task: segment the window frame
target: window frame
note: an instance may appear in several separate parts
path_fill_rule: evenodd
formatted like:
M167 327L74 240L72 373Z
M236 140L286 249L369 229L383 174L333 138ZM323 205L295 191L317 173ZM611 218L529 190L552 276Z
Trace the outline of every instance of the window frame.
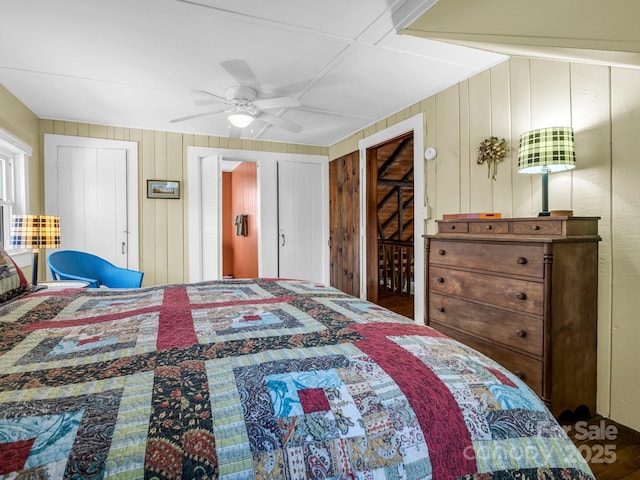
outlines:
M12 249L8 246L11 215L18 214L25 214L29 212L29 185L28 166L32 151L31 146L4 130L0 128L0 166L3 170L2 180L4 184L3 189L7 194L7 198L0 198L0 204L6 213L2 219L5 228L4 238L0 238L0 242L13 259L22 267L31 264L31 251L27 249Z

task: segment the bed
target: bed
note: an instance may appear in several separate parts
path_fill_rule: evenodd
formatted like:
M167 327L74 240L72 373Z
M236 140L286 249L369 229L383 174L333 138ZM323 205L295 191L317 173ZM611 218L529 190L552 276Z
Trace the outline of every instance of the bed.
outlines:
M132 290L49 289L28 293L28 287L0 307L0 478L92 479L96 478L219 479L493 479L593 479L587 464L543 404L517 377L482 355L426 327L380 307L325 286L297 280L255 279L159 286Z

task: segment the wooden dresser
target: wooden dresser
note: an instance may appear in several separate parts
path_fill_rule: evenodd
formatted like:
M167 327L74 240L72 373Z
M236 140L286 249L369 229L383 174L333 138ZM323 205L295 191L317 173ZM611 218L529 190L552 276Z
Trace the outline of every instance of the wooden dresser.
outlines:
M598 217L535 217L529 218L455 220L437 221L437 235L425 235L426 261L426 294L425 323L493 358L527 383L545 402L555 416L587 406L591 415L595 414L598 265Z

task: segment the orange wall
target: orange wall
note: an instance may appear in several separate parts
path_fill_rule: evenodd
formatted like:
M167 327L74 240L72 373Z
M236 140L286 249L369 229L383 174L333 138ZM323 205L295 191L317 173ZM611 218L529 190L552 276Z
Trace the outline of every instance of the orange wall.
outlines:
M222 275L225 276L233 275L233 235L235 231L233 222L231 186L232 176L231 172L222 172L222 224Z
M258 276L258 246L257 223L257 164L252 162L243 162L231 172L224 172L222 180L223 212L223 226L222 230L223 240L223 275L232 275L236 278L252 278ZM247 229L247 236L236 236L236 227L234 223L235 216L241 214L248 214Z

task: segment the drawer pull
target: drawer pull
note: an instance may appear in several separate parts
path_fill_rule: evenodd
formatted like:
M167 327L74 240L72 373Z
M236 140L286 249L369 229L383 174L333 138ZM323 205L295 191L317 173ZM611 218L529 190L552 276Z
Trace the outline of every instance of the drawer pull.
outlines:
M455 225L451 225L450 228L451 230L455 230L456 228L456 226Z
M437 280L437 282L441 284L445 282L445 279L442 277L438 277Z
M446 253L444 249L440 249L438 252L439 255L445 255L445 253Z
M525 373L521 371L515 371L514 373L516 377L517 377L522 380L526 379L525 378Z
M526 293L522 292L518 292L516 296L518 300L525 300L527 297Z
M535 231L540 230L540 226L538 225L533 225L532 228Z
M492 225L487 225L486 228L488 230L492 230L493 226L492 228Z
M445 308L441 306L439 306L438 308L437 306L437 311L443 313L445 310Z
M517 336L521 338L525 338L527 336L527 332L524 330L520 329L516 331Z
M523 265L527 264L527 259L524 257L518 257L517 260L517 264L522 265Z

